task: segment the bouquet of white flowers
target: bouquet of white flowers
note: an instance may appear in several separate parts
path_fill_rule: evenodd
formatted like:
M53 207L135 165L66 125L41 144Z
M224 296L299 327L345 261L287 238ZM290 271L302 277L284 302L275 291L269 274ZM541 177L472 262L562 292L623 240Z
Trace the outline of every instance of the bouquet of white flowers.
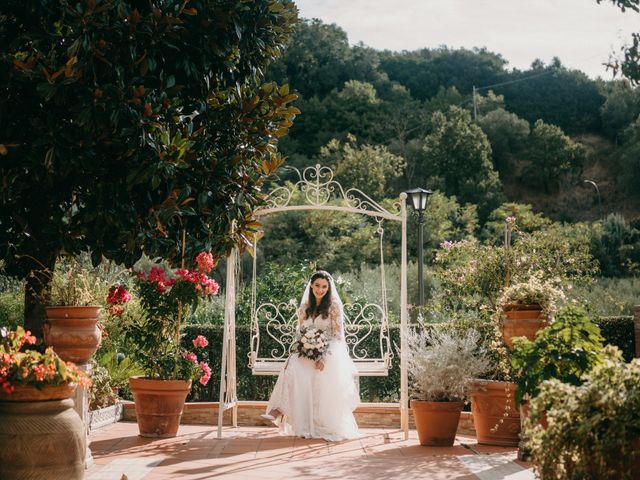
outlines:
M300 357L308 358L314 361L321 359L327 352L327 350L329 339L324 331L311 327L307 328L302 328L300 331L300 337L297 341L295 348Z

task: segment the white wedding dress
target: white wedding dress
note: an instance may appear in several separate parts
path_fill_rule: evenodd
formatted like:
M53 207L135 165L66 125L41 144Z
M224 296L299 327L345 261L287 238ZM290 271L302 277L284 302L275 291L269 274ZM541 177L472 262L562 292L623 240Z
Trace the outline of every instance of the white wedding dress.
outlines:
M305 319L299 325L303 327L313 326L326 332L330 337L328 352L324 357L325 366L322 371L315 368L315 362L295 353L290 356L280 372L266 411L278 410L284 415L276 421L282 435L293 435L308 438L322 438L329 441L337 441L359 437L358 427L352 412L359 403L359 389L357 371L349 355L343 332L342 306L339 300L331 304L330 315L326 318L318 317ZM299 318L304 316L304 308L300 307Z

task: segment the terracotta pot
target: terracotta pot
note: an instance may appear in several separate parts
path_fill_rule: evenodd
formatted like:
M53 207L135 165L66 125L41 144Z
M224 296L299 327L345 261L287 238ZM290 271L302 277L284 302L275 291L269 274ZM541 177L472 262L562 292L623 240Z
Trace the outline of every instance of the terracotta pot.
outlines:
M84 478L86 445L86 435L82 421L74 408L74 399L27 401L29 389L34 398L60 397L65 391L59 387L46 387L42 390L38 390L34 387L19 387L12 395L19 394L22 400L16 401L17 396L10 401L0 400L0 478L4 480L80 480ZM66 395L71 395L76 387L66 389Z
M411 405L419 438L420 444L424 446L452 446L454 442L461 413L463 406L463 402L434 402L411 400Z
M513 345L512 339L515 337L525 337L530 340L533 341L537 332L548 324L548 316L542 313L542 308L538 305L525 305L510 304L502 306L506 318L503 321L502 331L504 340L507 346L511 348Z
M74 394L77 385L73 383L66 383L68 384L56 385L48 385L41 389L31 386L14 385L14 391L8 395L4 391L0 391L0 401L36 401L59 400L69 398Z
M520 429L520 414L516 407L514 398L517 385L513 383L485 380L476 380L471 392L471 407L477 440L480 444L504 446L518 446ZM507 387L510 393L509 401L507 403ZM496 432L490 431L497 426ZM502 418L503 423L499 423Z
M134 399L138 426L140 436L164 438L176 436L183 411L185 400L191 388L191 380L160 380L137 377L130 377L129 383Z
M101 339L101 331L97 324L100 311L100 307L91 306L87 307L74 306L46 307L46 319L44 327L44 341L47 346L52 346L57 354L65 361L69 361L80 364L87 363L100 345Z

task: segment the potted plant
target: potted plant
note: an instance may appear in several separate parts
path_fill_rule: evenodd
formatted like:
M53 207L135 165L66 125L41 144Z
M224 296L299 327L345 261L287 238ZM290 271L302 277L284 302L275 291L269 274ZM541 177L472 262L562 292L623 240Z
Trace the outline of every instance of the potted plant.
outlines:
M87 363L99 347L102 337L101 329L98 323L101 310L98 299L104 286L100 280L85 269L79 267L75 259L57 261L58 266L53 273L47 296L46 318L44 326L44 339L45 345L53 347L56 352L63 360L81 364Z
M602 360L603 340L599 327L588 318L585 310L577 306L566 306L559 311L550 325L538 333L533 341L523 337L514 339L510 360L515 372L517 388L514 400L519 404L537 396L541 385L545 380L555 379L574 385L581 385L583 376Z
M558 303L566 300L563 291L551 280L542 281L537 276L533 275L526 281L514 283L503 290L498 301L501 316L500 320L504 341L510 349L513 345L512 338L522 336L533 340L537 331L549 324L551 316L557 309Z
M551 478L615 480L637 480L640 469L640 359L635 359L625 364L617 347L607 346L603 351L603 360L582 378L582 385L576 386L553 379L543 383L537 396L530 401L530 416L525 422L524 434L531 451L531 460L538 475L543 479ZM540 422L546 416L547 426L543 427Z
M90 380L71 362L64 362L50 346L44 353L27 349L36 342L36 338L19 326L14 332L0 327L0 426L0 478L83 478L85 465L85 448L86 437L82 421L74 409L74 401L70 398L78 385L84 388L90 384Z
M129 385L133 394L140 435L150 437L171 437L176 436L186 397L190 390L192 380L197 380L204 385L209 381L211 374L208 364L199 360L196 352L184 350L181 346L181 321L189 307L195 307L200 300L217 294L219 287L215 281L207 276L215 264L210 253L202 252L196 259L197 269L191 270L182 268L172 269L165 263L144 262L137 265L135 282L144 314L127 328L126 337L135 360L143 369L146 374L142 377L134 376L129 379ZM109 302L112 307L124 305L128 300L122 287L115 287ZM193 349L201 349L209 345L205 337L199 336L193 340ZM112 309L116 315L121 309Z
M472 329L461 335L453 332L440 331L434 329L424 328L410 331L407 336L407 348L408 370L411 383L411 405L421 446L449 446L453 445L464 401L468 398L469 388L474 378L485 373L490 369L490 362L482 350L478 348L479 333Z

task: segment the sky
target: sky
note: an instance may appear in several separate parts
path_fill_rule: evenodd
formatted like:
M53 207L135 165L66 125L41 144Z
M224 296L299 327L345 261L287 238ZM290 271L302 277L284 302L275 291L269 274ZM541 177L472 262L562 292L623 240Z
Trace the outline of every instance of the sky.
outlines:
M508 63L507 68L527 69L537 57L547 64L557 55L566 67L582 70L591 77L613 78L603 64L631 38L631 33L640 31L640 14L629 10L624 13L607 0L600 4L592 0L295 0L302 18L318 18L327 23L335 23L346 31L351 44L362 43L379 50L387 49L396 51L438 47L444 45L451 47L484 47L493 52L501 54Z

